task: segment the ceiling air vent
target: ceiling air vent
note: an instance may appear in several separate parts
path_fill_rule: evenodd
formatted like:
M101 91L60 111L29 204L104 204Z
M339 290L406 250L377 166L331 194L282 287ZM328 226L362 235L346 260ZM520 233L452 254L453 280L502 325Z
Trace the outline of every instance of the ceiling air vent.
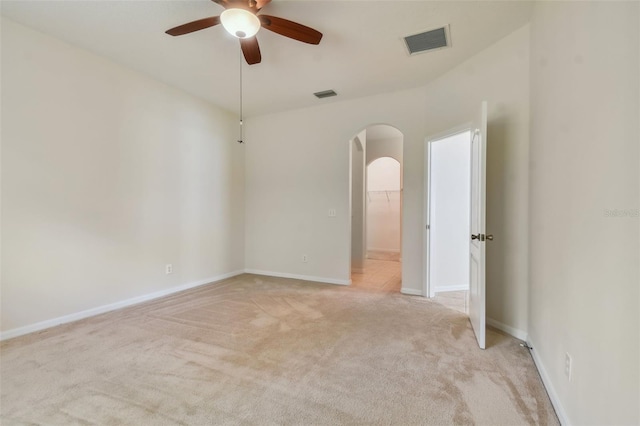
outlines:
M336 96L338 94L333 90L327 90L323 91L314 93L315 96L320 99L328 97Z
M447 26L405 37L404 38L405 43L410 55L432 50L444 48L450 46L450 41L449 26Z

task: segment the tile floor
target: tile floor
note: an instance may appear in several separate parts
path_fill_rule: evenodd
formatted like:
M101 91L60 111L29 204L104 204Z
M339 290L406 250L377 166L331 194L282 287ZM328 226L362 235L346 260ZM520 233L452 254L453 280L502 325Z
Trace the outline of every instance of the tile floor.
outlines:
M400 261L386 260L366 259L364 263L364 273L360 274L355 272L351 274L351 286L365 289L390 293L399 293L402 286L402 274Z
M399 293L402 286L400 254L396 253L374 252L372 251L367 253L367 258L364 265L364 273L352 273L352 286L362 289L391 293ZM455 291L451 292L441 292L437 293L433 301L449 308L466 314L468 305L468 291Z
M400 252L374 251L367 251L367 259L380 260L394 261L399 262L400 260Z
M352 273L352 286L362 289L385 292L400 292L401 288L401 263L399 260L399 254L395 254L395 260L379 260L384 257L393 259L393 256L385 255L375 252L369 252L364 265L364 273Z

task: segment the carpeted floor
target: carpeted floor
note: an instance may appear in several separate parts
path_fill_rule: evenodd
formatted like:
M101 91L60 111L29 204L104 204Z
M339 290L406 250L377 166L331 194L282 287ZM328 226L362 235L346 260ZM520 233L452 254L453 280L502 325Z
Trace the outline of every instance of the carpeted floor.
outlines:
M432 299L433 301L451 309L456 310L462 313L467 314L468 304L468 291L459 291L439 292L435 293L435 297Z
M488 425L557 424L557 420L529 354L515 339L488 330L488 350L478 349L466 315L420 297L248 275L241 276L129 308L6 341L1 344L1 424L198 425L316 425L361 424L410 425L484 424Z

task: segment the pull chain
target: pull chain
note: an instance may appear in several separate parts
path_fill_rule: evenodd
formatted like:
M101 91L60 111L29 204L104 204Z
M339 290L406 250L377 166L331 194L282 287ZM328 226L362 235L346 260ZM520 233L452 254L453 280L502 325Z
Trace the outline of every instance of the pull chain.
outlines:
M240 81L240 111L239 132L239 138L238 143L242 144L244 143L243 138L243 98L242 65L242 51L240 55L239 54L240 60L239 65L240 69L239 73Z

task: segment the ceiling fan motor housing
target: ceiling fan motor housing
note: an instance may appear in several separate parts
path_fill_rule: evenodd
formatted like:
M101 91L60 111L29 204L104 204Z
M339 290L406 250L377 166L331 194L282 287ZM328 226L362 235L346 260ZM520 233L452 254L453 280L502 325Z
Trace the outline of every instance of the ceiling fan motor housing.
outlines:
M289 20L269 15L256 14L272 0L212 0L225 8L221 15L197 20L170 29L165 32L173 36L180 36L222 24L226 31L238 39L246 62L250 65L261 63L261 55L256 33L262 28L289 38L302 42L316 45L320 43L323 35L317 30Z

